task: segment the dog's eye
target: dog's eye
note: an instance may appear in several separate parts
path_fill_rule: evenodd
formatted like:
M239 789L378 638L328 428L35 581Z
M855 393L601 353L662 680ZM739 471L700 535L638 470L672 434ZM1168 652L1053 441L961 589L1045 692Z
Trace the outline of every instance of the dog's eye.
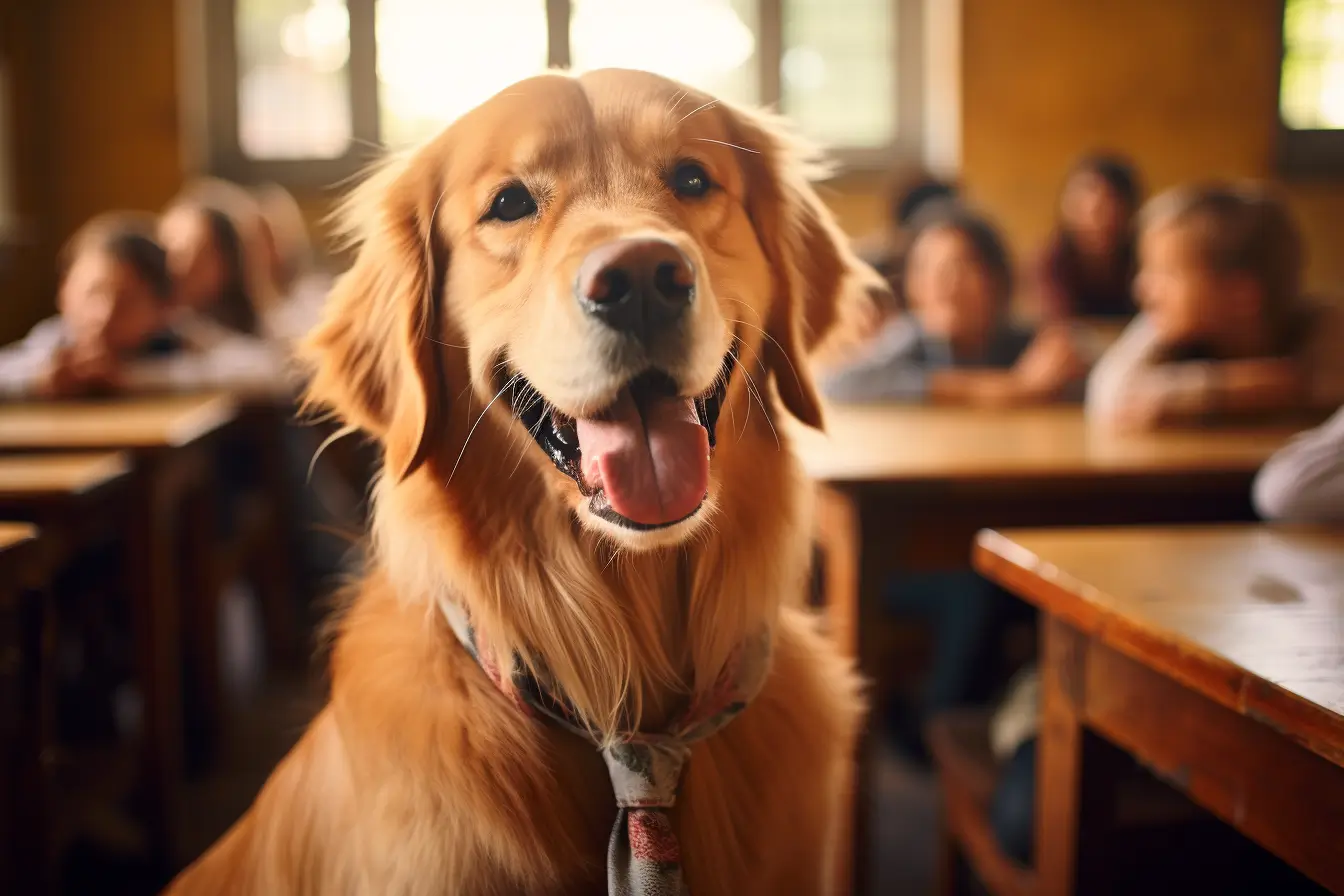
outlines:
M670 184L673 190L678 196L686 198L696 198L703 197L713 185L708 174L699 163L685 161L678 164L673 171L670 180Z
M536 214L538 209L534 198L523 184L512 184L501 190L493 199L485 219L506 222L513 222Z

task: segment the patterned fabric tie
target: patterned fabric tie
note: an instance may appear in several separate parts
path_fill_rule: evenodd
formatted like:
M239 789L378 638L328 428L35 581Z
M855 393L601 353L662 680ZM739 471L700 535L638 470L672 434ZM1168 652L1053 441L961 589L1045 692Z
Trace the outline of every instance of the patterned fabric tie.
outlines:
M444 612L457 638L480 665L492 682L525 712L531 710L598 745L608 770L619 810L608 845L607 870L609 896L688 896L682 873L680 847L668 813L675 801L683 767L694 743L716 733L740 712L761 689L769 669L771 638L768 631L746 641L735 650L707 693L698 694L686 711L664 733L618 732L610 746L603 747L544 671L530 675L515 656L504 670L489 649L479 645L467 614L455 605L445 605Z

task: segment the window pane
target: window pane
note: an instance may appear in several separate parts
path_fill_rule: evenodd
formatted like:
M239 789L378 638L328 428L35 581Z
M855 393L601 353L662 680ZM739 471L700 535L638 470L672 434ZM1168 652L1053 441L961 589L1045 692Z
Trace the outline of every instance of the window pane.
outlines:
M240 147L252 159L295 159L334 158L343 155L351 145L352 131L349 91L349 18L344 0L239 0L235 20L239 68L238 101Z
M579 72L608 67L643 69L669 77L727 100L751 104L760 102L756 36L758 0L612 0L574 0L570 31L572 68Z
M449 122L512 83L544 71L547 66L547 30L544 0L378 0L376 24L381 138L390 146L402 146L430 137Z
M1281 82L1280 111L1284 123L1291 129L1344 129L1344 0L1288 0L1285 9L1284 34L1284 57Z
M894 67L896 48L895 17L892 0L782 0L783 52L781 59L781 110L795 120L803 132L828 145L850 147L885 147L893 141L896 133L896 105Z

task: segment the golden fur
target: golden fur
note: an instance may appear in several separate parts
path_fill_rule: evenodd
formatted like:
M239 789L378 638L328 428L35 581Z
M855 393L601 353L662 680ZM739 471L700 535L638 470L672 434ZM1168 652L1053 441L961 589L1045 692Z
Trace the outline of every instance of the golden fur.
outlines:
M377 489L371 568L339 625L331 663L332 699L238 824L170 888L176 894L548 894L605 892L604 857L615 807L603 760L588 742L520 715L457 643L437 607L443 600L464 604L485 640L541 658L584 717L608 734L625 712L654 729L699 685L709 682L741 639L765 626L775 630L774 665L762 693L726 729L694 747L675 811L689 885L696 896L829 892L845 782L862 709L857 677L801 607L810 553L810 491L779 423L784 411L814 426L822 422L804 352L833 325L841 297L872 282L807 183L807 157L777 124L646 73L607 70L575 78L552 74L519 83L468 114L427 145L382 167L351 199L343 216L360 251L305 350L313 372L309 399L381 440L386 469ZM690 392L710 387L733 336L741 340L741 362L727 392L706 506L690 520L655 533L624 531L591 515L573 482L555 470L498 397L498 365L508 360L555 406L570 414L605 405L627 377L571 299L575 267L594 245L634 234L652 234L681 246L698 270L690 343L670 364ZM497 189L521 177L542 206L535 219L507 225L481 219ZM698 200L678 199L665 185L666 168L686 157L701 163L721 188Z

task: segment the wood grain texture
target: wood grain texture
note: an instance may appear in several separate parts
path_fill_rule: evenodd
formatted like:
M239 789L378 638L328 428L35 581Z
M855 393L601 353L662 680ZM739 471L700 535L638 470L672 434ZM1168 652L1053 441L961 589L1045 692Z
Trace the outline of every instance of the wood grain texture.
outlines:
M1077 746L1093 733L1127 751L1192 800L1334 892L1344 891L1344 861L1339 857L1338 832L1344 828L1344 583L1344 532L1258 526L984 532L977 540L975 563L983 573L1043 609L1042 712L1038 766L1037 864L1044 893L1088 892L1087 845L1107 839L1084 806L1117 777L1080 756Z
M238 413L234 399L222 393L111 400L104 402L61 402L0 405L0 451L47 449L143 448L148 449L182 447L229 423Z
M1186 474L1241 473L1254 471L1301 427L1285 426L1178 431L1139 435L1118 435L1089 427L1076 406L1000 411L901 405L827 406L825 435L795 424L789 427L807 472L815 479L833 483L970 482L1012 482L1025 476L1058 482L1083 477L1099 478L1174 477Z
M0 456L0 502L23 499L82 495L122 477L130 471L130 460L125 454L114 452L71 454L29 454Z
M36 527L23 523L0 522L0 556L7 554L15 554L20 547L36 539L37 533Z
M1192 688L1093 637L1085 656L1082 719L1089 729L1126 750L1193 801L1335 893L1344 892L1344 856L1340 850L1340 833L1344 828L1344 768L1310 752L1252 713L1238 712L1212 701ZM1089 783L1101 777L1086 767Z
M1222 705L1267 725L1331 761L1344 765L1344 532L1301 528L1229 526L1223 527L986 532L977 539L976 568L1042 609Z

